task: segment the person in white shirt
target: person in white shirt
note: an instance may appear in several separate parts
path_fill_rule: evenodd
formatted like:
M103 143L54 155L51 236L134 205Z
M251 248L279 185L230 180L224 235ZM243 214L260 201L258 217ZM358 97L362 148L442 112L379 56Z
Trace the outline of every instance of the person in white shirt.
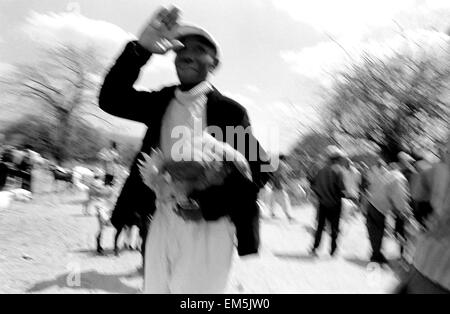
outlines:
M366 220L370 243L371 243L372 253L370 260L372 262L383 264L387 263L387 259L382 252L382 246L385 228L386 219L388 215L398 214L409 217L412 215L409 203L409 192L407 180L400 170L398 165L394 163L390 165L392 170L389 170L383 161L379 161L377 166L373 168L372 172L369 179L368 198L368 207Z
M343 168L343 177L344 183L346 190L346 197L356 203L358 203L360 192L360 187L362 178L360 172L356 168L351 160L347 157L344 161Z
M270 180L271 186L270 209L272 218L276 217L275 213L276 205L279 205L283 211L290 222L294 222L295 220L292 214L292 207L291 203L290 198L286 190L288 185L289 175L292 170L286 162L285 159L287 158L283 155L280 155L279 158L280 162L278 170L274 172L271 181Z

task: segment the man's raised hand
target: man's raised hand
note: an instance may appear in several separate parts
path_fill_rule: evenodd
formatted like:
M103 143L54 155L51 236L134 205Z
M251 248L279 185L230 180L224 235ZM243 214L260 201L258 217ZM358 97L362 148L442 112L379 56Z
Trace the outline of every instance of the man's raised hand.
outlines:
M145 48L150 52L156 54L165 54L170 50L179 48L183 46L179 41L174 39L174 35L178 26L178 22L180 11L177 7L172 7L170 10L166 8L162 8L155 14L139 37L139 44Z

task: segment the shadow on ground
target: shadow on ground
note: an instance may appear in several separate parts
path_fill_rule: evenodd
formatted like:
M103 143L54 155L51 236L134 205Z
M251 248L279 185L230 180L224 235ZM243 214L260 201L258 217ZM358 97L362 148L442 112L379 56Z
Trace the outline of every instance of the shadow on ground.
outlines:
M314 236L316 232L316 228L309 225L304 224L302 227L306 232L312 236Z
M398 259L389 259L387 264L383 265L382 268L389 269L394 273L397 278L402 279L407 278L410 270L412 266ZM352 257L346 257L345 259L346 261L359 267L367 269L371 263L368 259L363 259Z
M72 253L77 253L82 254L93 257L111 257L115 256L115 251L111 248L109 249L104 249L103 254L99 254L96 249L83 249L72 251ZM136 249L129 249L125 247L121 246L120 248L119 246L119 255L124 254L122 253L128 252L138 254L140 254L140 251Z
M73 214L69 216L72 216L70 217L81 218L96 218L96 216L92 214L86 215L88 214Z
M344 259L348 262L356 266L363 268L367 268L367 267L370 262L368 259L363 259L355 257L345 257Z
M131 287L122 282L122 279L128 279L140 276L138 271L126 274L102 274L95 271L87 271L78 275L70 273L64 274L54 279L37 283L26 291L29 293L34 293L43 291L52 287L67 288L77 290L90 290L110 293L133 294L140 293L139 289Z
M274 252L273 255L277 258L288 260L305 261L313 261L317 260L317 257L315 257L309 254L305 253L290 253Z
M73 200L69 200L63 203L63 204L68 205L80 205L80 206L84 204L87 201L83 199L71 199Z

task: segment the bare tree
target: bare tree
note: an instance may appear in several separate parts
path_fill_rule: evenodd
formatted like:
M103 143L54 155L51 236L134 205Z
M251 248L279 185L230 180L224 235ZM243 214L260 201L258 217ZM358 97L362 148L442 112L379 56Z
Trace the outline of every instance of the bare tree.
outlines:
M330 129L355 137L369 140L377 144L386 158L392 160L400 150L409 149L425 137L435 139L440 137L443 129L449 118L449 104L444 100L449 87L450 71L449 54L444 58L422 51L411 55L397 53L385 60L364 53L361 63L356 63L337 75L329 97L326 103L329 115L328 119Z
M102 75L105 68L101 58L94 48L81 49L73 46L61 45L56 47L44 50L42 58L35 64L24 64L17 66L15 71L8 77L1 80L6 87L7 93L15 95L18 102L28 101L33 105L41 105L45 115L55 127L54 138L54 157L59 163L67 158L67 141L75 124L83 120L86 114L94 114L90 108L97 105L97 93L100 81L98 78Z

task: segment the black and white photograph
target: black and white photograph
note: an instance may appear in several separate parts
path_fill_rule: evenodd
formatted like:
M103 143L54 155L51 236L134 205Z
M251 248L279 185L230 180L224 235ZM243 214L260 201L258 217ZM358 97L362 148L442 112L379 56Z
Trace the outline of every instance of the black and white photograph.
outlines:
M171 304L181 311L270 310L274 295L360 294L450 294L450 1L446 0L104 0L0 0L0 294L157 294L187 296Z

